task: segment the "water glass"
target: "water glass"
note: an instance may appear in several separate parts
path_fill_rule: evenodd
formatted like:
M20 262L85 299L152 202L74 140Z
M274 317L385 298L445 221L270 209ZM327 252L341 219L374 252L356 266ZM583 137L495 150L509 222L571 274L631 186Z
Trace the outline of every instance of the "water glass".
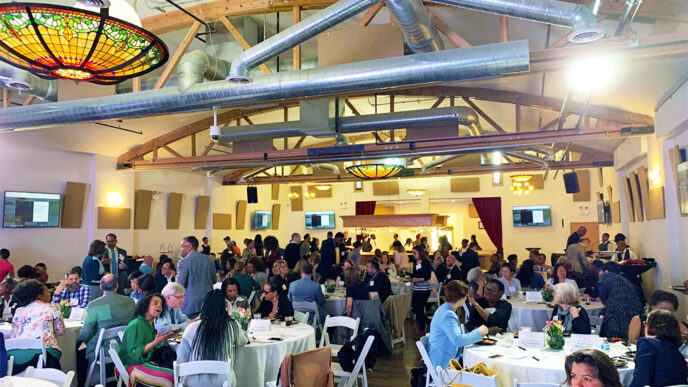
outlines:
M293 321L293 317L291 316L285 316L285 324L287 327L291 326Z
M261 315L260 313L255 313L253 316L254 319L256 319L260 320L262 316Z

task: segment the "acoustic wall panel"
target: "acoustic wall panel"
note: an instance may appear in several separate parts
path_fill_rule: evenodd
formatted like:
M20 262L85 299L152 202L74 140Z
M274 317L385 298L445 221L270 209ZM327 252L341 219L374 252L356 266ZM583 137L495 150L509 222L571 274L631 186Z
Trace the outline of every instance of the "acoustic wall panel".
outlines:
M399 195L399 188L398 181L394 180L394 181L373 182L373 196L378 196Z
M205 229L206 227L209 208L210 202L210 196L199 195L197 198L196 204L195 225L195 229Z
M281 204L273 204L272 211L272 222L271 226L272 230L278 230L279 228L280 216Z
M650 190L649 193L649 200L648 219L665 219L665 211L664 185Z
M638 168L637 167L636 172L638 181L640 198L646 219L652 219L649 214L649 185L647 167L642 166Z
M611 207L612 223L621 223L621 208L620 201L616 201L611 203Z
M290 203L291 211L303 211L303 194L302 187L300 186L291 186L289 191L293 194L297 194L298 196L291 199L290 198Z
M530 181L530 183L534 188L535 189L544 189L544 175L532 175L532 177Z
M469 218L478 218L479 220L479 215L474 205L475 204L469 203L468 206L468 212Z
M319 190L314 186L316 185L309 185L308 188L308 192L313 193L315 194L315 198L331 198L333 194L334 187L329 188L331 189L325 190Z
M98 207L98 229L131 229L131 208L102 207Z
M633 197L631 190L630 180L626 177L622 177L622 183L624 187L625 196L626 198L628 215L631 222L635 222L636 219L635 216Z
M630 184L631 191L633 198L635 217L637 221L644 221L643 207L638 180L638 175L634 172L630 172L628 177Z
M590 170L580 170L576 172L580 189L579 193L573 193L573 202L587 202L591 201L591 191Z
M180 227L181 210L182 204L183 195L180 193L170 193L169 196L167 215L167 229L179 229Z
M83 223L84 208L88 199L88 193L91 185L85 183L71 182L67 182L63 199L63 204L61 224L61 228L81 228Z
M215 230L231 230L232 216L233 215L224 213L212 213L212 228Z
M243 230L245 225L247 205L247 201L245 200L238 200L236 206L236 229L239 230Z
M280 186L279 184L272 184L271 187L271 199L274 200L279 200L279 196Z
M152 198L153 192L149 190L135 190L134 217L134 229L148 229L150 220Z
M477 177L471 177L469 178L452 178L450 182L450 192L480 192L480 179Z

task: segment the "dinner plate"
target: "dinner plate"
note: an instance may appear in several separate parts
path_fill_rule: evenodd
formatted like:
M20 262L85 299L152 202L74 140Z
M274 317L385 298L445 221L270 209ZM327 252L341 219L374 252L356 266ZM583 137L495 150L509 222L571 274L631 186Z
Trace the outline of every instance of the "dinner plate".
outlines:
M474 344L476 345L495 345L497 341L492 339L484 339L478 342Z
M683 292L688 290L688 288L686 286L680 285L675 285L671 286L671 288L676 291L680 291Z

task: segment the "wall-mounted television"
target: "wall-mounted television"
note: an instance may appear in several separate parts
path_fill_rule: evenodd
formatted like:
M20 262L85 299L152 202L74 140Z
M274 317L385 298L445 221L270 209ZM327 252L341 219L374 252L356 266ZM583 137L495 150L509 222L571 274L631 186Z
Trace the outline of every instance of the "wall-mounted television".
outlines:
M259 230L260 229L267 229L271 228L271 215L272 217L271 211L262 211L258 210L253 213L253 219L252 223L253 229Z
M4 191L3 219L3 228L57 227L60 225L61 195L54 193L40 193Z
M551 226L551 211L550 206L546 205L541 206L515 206L512 208L513 212L513 223L514 227L541 226Z
M609 203L602 200L597 201L597 206L598 224L608 224L612 223L611 218L611 207Z
M335 229L335 211L321 211L319 212L306 212L305 217L306 229Z

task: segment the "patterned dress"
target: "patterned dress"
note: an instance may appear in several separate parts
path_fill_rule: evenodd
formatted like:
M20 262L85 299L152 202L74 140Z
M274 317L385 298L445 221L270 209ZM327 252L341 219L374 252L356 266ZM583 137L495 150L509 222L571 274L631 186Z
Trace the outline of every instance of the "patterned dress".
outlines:
M55 334L62 335L65 329L65 325L62 317L56 305L49 304L41 301L35 301L24 307L18 308L15 313L12 323L11 338L16 339L35 339L43 337L46 348L52 348L60 350Z

